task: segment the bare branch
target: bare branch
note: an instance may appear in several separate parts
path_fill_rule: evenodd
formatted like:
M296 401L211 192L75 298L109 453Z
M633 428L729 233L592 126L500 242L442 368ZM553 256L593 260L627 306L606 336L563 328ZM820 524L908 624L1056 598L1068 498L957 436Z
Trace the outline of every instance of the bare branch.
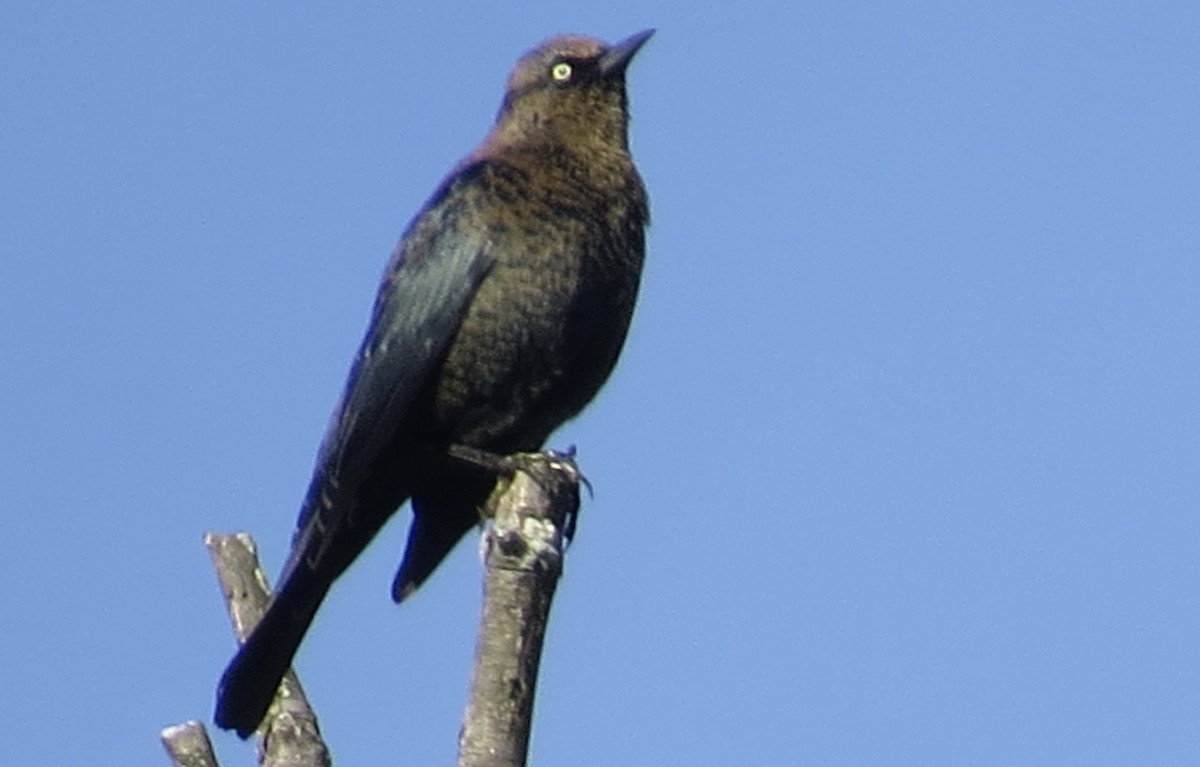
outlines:
M166 727L160 732L160 738L175 767L219 767L206 730L201 722L193 720L183 724Z
M264 722L259 762L266 767L329 767L332 762L327 748L320 735L317 721L294 671L288 671ZM266 577L261 568L253 540L246 534L210 534L203 538L217 571L237 640L242 643L262 617L271 599Z
M482 541L485 563L484 600L471 691L459 742L458 767L522 767L526 762L538 668L552 599L562 569L563 531L572 526L578 509L580 474L571 456L549 453L510 456L512 476L501 479L488 505L495 516Z

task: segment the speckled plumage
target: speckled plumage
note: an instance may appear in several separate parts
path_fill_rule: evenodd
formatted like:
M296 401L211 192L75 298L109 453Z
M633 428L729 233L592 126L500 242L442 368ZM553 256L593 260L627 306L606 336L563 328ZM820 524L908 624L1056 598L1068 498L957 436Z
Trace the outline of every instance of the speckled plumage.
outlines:
M522 57L510 77L502 108L489 135L446 179L409 225L387 268L363 343L320 451L293 541L292 553L269 611L225 672L218 693L216 724L247 737L258 725L328 589L409 497L415 515L392 593L398 602L420 585L473 523L495 480L479 469L448 457L447 449L455 443L498 453L536 450L563 421L577 414L594 396L613 369L628 329L640 280L648 209L645 192L628 151L625 66L650 35L648 31L611 47L586 37L566 36L549 40Z

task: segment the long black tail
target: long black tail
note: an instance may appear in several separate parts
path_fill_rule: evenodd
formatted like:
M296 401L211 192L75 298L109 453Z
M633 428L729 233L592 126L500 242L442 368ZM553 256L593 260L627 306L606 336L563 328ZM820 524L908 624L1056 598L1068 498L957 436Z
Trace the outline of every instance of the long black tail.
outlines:
M283 677L289 668L301 642L329 588L331 581L321 583L309 573L295 572L285 582L264 616L226 669L219 684L214 719L219 728L235 730L240 737L247 738L256 730L265 716Z

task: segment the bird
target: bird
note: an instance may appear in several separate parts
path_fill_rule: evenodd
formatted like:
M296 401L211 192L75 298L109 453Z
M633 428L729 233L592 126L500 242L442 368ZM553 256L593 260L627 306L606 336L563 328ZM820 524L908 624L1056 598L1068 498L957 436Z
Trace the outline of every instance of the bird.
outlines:
M283 678L330 588L407 500L413 512L405 549L391 591L397 604L412 595L479 519L496 478L485 469L454 457L455 448L464 447L500 455L538 450L553 431L589 404L614 369L629 329L641 280L650 207L646 189L630 155L626 67L655 31L650 28L611 45L579 34L552 37L523 55L512 70L498 114L482 142L451 170L407 226L388 262L344 390L320 446L279 585L263 617L227 666L217 689L216 724L245 738L258 729Z

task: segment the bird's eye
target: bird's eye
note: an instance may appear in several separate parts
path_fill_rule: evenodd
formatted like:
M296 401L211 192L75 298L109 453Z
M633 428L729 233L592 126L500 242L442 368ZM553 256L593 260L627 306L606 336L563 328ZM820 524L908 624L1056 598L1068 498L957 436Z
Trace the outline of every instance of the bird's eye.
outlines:
M571 78L573 71L572 66L566 62L558 62L552 66L550 72L552 79L558 82L566 82Z

